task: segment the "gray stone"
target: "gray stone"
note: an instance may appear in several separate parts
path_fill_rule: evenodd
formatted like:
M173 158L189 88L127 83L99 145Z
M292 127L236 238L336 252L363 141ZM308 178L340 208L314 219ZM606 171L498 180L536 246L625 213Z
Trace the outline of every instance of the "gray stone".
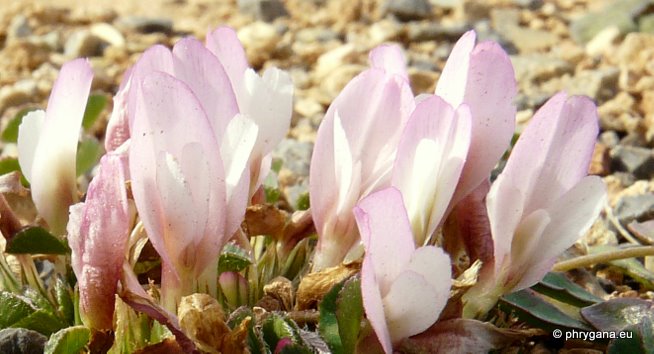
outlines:
M386 12L395 15L399 20L406 21L421 20L431 16L431 6L427 0L387 0L385 6Z
M599 139L600 142L610 148L616 147L620 141L620 139L618 135L615 131L611 130L604 132L600 134Z
M491 11L492 25L496 32L507 41L514 45L521 52L527 52L540 50L548 48L560 42L560 38L556 34L542 30L535 29L524 27L520 25L520 11L517 9L494 9Z
M10 38L23 38L28 36L32 34L32 30L29 24L27 16L21 15L16 15L12 20L7 30L7 36Z
M536 83L543 82L555 77L561 76L567 73L571 74L574 70L573 65L566 61L558 58L540 54L529 54L527 55L514 55L510 57L511 61L513 65L517 81L520 82L528 81Z
M570 29L572 38L580 43L585 43L591 40L599 32L608 27L615 26L619 28L622 34L634 31L638 29L635 19L651 4L651 0L622 0L612 2L599 11L589 13L576 19L571 22Z
M516 5L521 7L526 8L533 10L540 8L543 5L544 1L542 0L514 0L511 2Z
M282 159L283 163L282 168L288 170L298 177L308 177L309 173L309 167L314 144L307 142L303 142L292 139L283 139L272 152L272 158Z
M43 354L45 345L47 341L47 337L37 332L31 330L20 328L7 328L0 331L0 353L7 354Z
M115 24L116 26L125 30L129 30L144 33L156 33L158 32L167 34L172 32L173 26L173 21L166 18L152 18L136 16L128 16L126 17L122 17L116 20Z
M90 31L92 34L104 42L111 45L119 47L123 47L125 44L125 39L121 32L113 26L107 23L98 23L91 26Z
M71 34L64 46L64 55L70 58L87 57L97 56L102 54L102 41L88 30L84 28L83 30L79 30Z
M437 40L446 40L455 41L469 29L465 23L460 23L452 25L443 25L433 22L417 22L408 24L407 36L408 40L413 42Z
M430 0L429 3L434 6L437 7L449 9L454 9L459 7L463 5L464 1L465 0Z
M306 194L309 189L309 169L311 157L313 149L313 144L292 139L283 139L272 152L273 159L282 159L282 166L278 174L278 178L279 188L290 205L296 206L299 198Z
M16 106L31 101L37 93L37 83L32 79L23 79L10 86L5 86L0 88L0 114L8 107Z
M615 171L624 171L632 174L639 179L648 179L654 176L654 155L651 149L639 147L618 145L610 151L611 163L611 169Z
M617 68L611 67L594 70L586 70L578 73L563 87L571 94L575 94L586 95L599 102L603 102L614 97L617 91L617 87L620 70Z
M257 19L270 22L279 17L287 16L288 13L283 3L278 0L238 0L238 5L239 9L242 13L251 15Z
M624 224L628 224L636 219L638 221L652 219L654 216L654 194L650 193L645 194L625 196L620 199L617 204L614 212L617 219Z

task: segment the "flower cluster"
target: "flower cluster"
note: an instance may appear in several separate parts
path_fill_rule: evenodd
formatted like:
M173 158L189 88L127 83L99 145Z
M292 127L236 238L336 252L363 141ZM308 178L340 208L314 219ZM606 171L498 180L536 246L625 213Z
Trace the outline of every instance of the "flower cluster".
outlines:
M449 301L454 267L444 245L453 242L464 243L469 258L483 262L477 283L462 296L463 317L475 318L485 314L503 294L533 286L548 272L556 258L588 229L603 205L606 192L600 178L586 175L598 131L596 106L587 98L558 93L543 105L520 136L499 176L491 184L490 175L509 147L514 133L516 84L510 59L498 44L491 41L478 43L472 30L456 43L433 93L413 96L401 47L385 44L370 51L370 68L353 78L331 104L319 128L310 167L310 210L318 237L311 268L315 273L361 259L361 293L364 310L384 352L391 353L400 341L430 329ZM290 127L293 87L288 74L274 67L259 75L249 67L244 50L233 30L223 27L209 33L204 44L192 38L184 38L171 49L159 45L148 49L126 75L114 100L114 107L106 130L105 153L80 204L75 169L76 146L93 75L89 64L82 58L63 65L46 110L29 113L20 126L18 144L20 167L31 184L32 198L39 214L55 235L66 235L72 250L72 267L78 279L80 317L89 328L108 331L114 329L115 294L123 292L125 302L168 324L175 335L183 336L175 316L183 296L204 292L237 303L243 294L221 291L219 283L234 283L247 290L247 280L237 272L218 273L220 252L230 239L247 240L241 227L247 206L263 201L262 184L271 169L271 152ZM161 259L161 303L157 303L141 287L133 271L130 247L138 242L142 229Z
M314 220L320 237L314 258L314 269L318 270L356 259L365 250L362 272L362 291L366 313L386 352L391 353L392 344L423 331L436 321L450 290L450 263L442 252L425 245L436 243L437 236L443 239L464 237L469 245L468 253L484 262L479 282L464 295L464 316L473 317L485 314L501 295L534 285L549 271L555 259L587 230L600 212L606 191L599 177L586 176L598 130L596 108L589 99L559 93L547 102L536 114L515 145L503 171L489 188L490 173L509 146L515 127L514 101L516 88L512 66L506 53L494 42L475 43L475 32L468 32L459 40L445 66L434 95L420 95L414 99L408 85L404 59L398 47L381 46L370 53L371 68L354 78L333 102L319 130L311 166L311 198ZM448 218L458 222L458 227L446 229L442 226Z

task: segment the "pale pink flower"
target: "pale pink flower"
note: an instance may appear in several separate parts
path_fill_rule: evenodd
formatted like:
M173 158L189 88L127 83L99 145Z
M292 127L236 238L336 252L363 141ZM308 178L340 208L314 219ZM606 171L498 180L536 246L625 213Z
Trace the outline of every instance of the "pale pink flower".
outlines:
M471 119L470 111L467 105L462 104L456 110L438 96L431 95L423 97L416 107L409 120L399 143L396 160L393 167L392 185L401 191L417 245L423 245L437 228L445 214L460 177L470 145Z
M310 199L313 218L320 237L314 257L313 269L318 270L339 264L346 256L349 251L360 248L359 236L351 210L359 200L372 192L390 186L392 167L401 133L415 105L402 60L401 48L395 46L381 46L370 53L372 67L351 80L330 106L319 128L311 162L310 179Z
M88 61L84 59L77 59L63 65L54 86L45 112L41 110L30 112L24 118L19 128L18 143L19 164L24 175L31 184L32 197L38 212L46 221L51 231L57 234L64 234L68 218L68 207L78 201L76 175L76 156L80 130L90 90L93 73Z
M494 250L494 264L483 271L479 283L465 295L468 316L476 316L486 311L503 294L529 287L538 282L551 268L556 258L575 242L587 231L602 209L606 196L606 188L598 176L586 176L598 131L598 119L595 104L586 97L574 96L569 97L563 92L553 97L536 113L516 144L502 173L492 185L487 197L487 208Z
M392 353L392 347L402 339L421 333L435 323L447 302L451 285L451 267L449 258L439 247L427 246L416 248L410 225L400 192L392 187L372 194L361 200L354 209L357 222L365 248L365 254L361 271L361 287L365 312L386 353Z
M185 83L163 72L151 72L138 77L138 81L131 81L135 88L134 121L131 130L129 161L134 199L139 215L152 244L162 258L162 294L164 305L168 310L174 311L181 296L197 291L208 292L215 295L217 283L217 259L222 246L236 230L243 216L247 195L247 189L241 191L241 195L232 195L233 199L240 201L238 210L229 210L226 176L220 152L220 147L201 101Z

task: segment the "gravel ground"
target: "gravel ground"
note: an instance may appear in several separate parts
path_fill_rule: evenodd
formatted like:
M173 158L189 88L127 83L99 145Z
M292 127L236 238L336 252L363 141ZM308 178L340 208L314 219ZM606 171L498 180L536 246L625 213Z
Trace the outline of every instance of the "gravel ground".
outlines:
M293 126L276 155L287 161L280 172L280 185L291 204L307 190L308 162L317 127L328 105L348 81L367 66L367 51L384 42L399 42L406 51L414 93L432 92L444 63L455 41L467 30L475 28L480 39L497 40L511 56L520 90L516 100L518 125L520 130L544 101L557 91L588 95L598 104L601 130L590 172L604 177L609 191L609 206L587 235L569 254L582 253L587 246L625 243L629 239L642 244L654 244L654 228L646 221L654 219L654 96L654 2L642 0L350 0L181 0L151 1L106 0L86 1L58 0L55 8L50 0L18 1L0 0L0 115L3 125L24 107L44 106L59 68L63 62L79 56L89 57L95 72L93 90L111 95L116 91L124 70L136 61L143 50L156 43L170 46L188 34L202 39L207 29L226 24L237 29L252 65L258 69L277 66L290 71L296 88ZM627 286L623 275L608 268L593 272L609 295L587 284L588 288L605 297L637 297L653 299L653 292ZM647 260L644 266L654 272L654 262ZM103 132L99 121L96 135L101 139ZM588 277L580 273L579 282L583 284ZM3 155L11 154L11 149L3 149Z

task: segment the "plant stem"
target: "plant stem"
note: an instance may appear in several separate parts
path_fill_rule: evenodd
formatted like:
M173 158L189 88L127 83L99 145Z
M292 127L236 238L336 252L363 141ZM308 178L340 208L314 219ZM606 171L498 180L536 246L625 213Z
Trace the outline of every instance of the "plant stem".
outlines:
M587 267L599 263L604 263L615 260L630 258L650 256L654 256L654 246L637 246L628 248L604 252L582 256L556 263L553 268L554 271L567 271L573 269Z

